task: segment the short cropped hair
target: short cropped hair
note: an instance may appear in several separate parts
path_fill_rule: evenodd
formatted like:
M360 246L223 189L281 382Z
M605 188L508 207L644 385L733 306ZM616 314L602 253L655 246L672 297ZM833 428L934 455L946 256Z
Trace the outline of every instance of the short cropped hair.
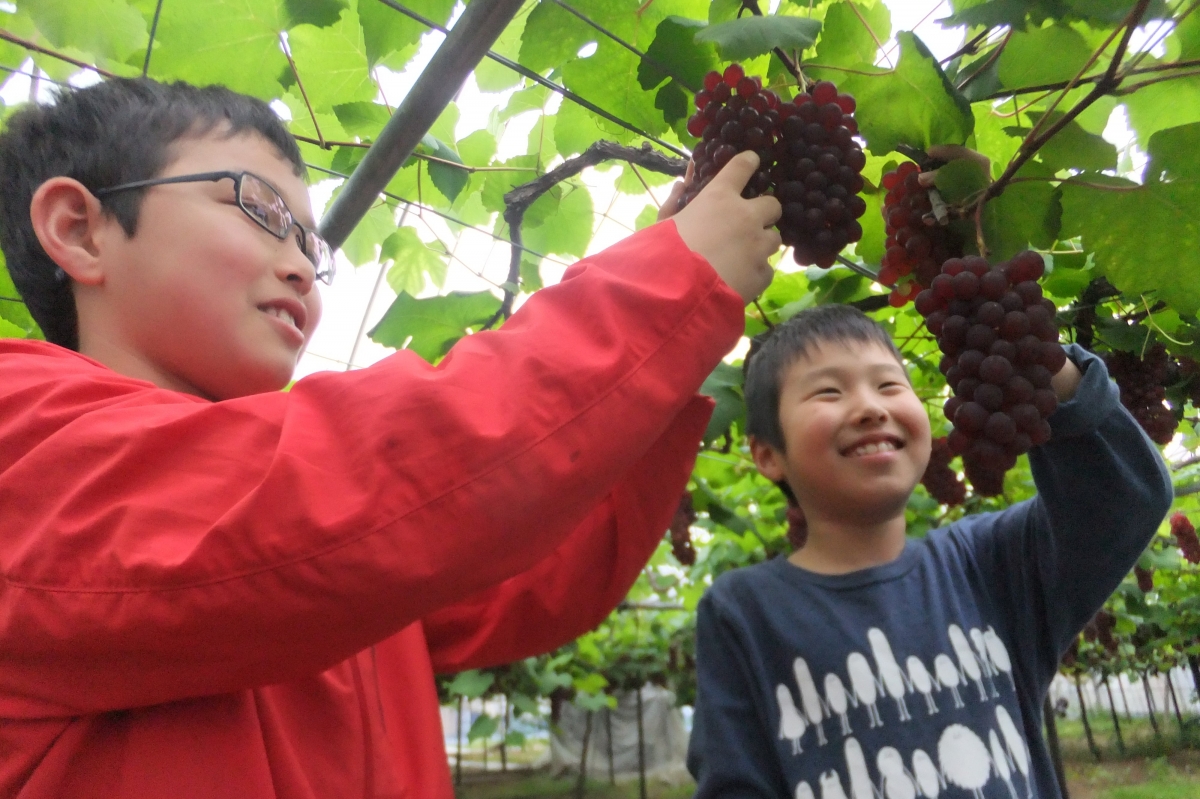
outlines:
M143 78L110 80L85 88L63 87L52 104L28 106L12 114L0 139L0 242L12 280L49 342L78 350L78 320L71 285L41 246L31 225L30 204L35 191L48 179L59 176L73 177L92 191L122 183L155 178L169 165L171 145L182 138L205 135L220 127L228 137L251 131L267 139L294 168L298 177L306 174L297 144L268 104L219 86L197 87L181 82L166 84ZM106 212L115 216L129 237L135 236L143 191L133 190L109 195L101 201Z
M746 432L782 452L786 449L779 413L782 382L786 372L796 361L806 357L813 348L823 343L840 343L876 344L886 349L903 365L903 359L890 336L877 322L853 306L833 304L804 310L770 332L748 364L744 390L747 416Z

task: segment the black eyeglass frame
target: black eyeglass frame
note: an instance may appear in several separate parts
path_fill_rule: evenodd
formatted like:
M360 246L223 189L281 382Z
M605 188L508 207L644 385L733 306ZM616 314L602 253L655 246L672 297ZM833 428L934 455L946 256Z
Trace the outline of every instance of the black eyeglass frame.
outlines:
M297 221L279 191L262 177L248 171L216 171L135 181L91 191L95 197L101 198L114 193L160 185L200 182L214 182L226 179L234 180L236 202L240 210L260 227L281 241L286 240L293 226L299 229L303 234L298 240L301 251L314 267L316 279L328 285L332 283L335 271L335 264L332 250L316 230L308 228ZM248 175L261 183L277 195L290 222L282 233L278 233L247 208L242 197L243 180ZM324 245L324 252L309 252L308 236Z

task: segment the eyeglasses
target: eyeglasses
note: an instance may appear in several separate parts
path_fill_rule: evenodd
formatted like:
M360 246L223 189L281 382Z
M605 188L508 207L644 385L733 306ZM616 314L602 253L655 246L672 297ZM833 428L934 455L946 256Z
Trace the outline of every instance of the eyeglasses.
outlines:
M265 180L249 172L219 171L136 181L93 191L94 196L101 198L117 192L159 185L194 182L213 182L225 179L233 179L238 207L259 226L280 240L285 240L294 226L300 231L296 238L300 250L314 266L316 279L328 284L332 284L335 268L332 247L314 230L309 229L297 222L280 194Z

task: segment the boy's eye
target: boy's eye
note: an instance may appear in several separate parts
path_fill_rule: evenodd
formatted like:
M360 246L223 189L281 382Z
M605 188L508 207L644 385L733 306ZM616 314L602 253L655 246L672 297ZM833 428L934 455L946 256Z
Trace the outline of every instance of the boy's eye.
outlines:
M270 223L269 212L261 204L254 202L245 202L244 206L246 210L264 224Z

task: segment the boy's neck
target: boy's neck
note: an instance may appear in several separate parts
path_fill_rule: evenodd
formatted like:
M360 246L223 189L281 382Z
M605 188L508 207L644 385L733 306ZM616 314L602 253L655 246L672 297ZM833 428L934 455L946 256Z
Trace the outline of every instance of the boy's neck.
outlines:
M853 523L816 519L808 519L808 537L804 546L788 557L790 563L817 574L840 575L890 563L900 557L906 544L906 523L903 510L898 515L881 522Z

